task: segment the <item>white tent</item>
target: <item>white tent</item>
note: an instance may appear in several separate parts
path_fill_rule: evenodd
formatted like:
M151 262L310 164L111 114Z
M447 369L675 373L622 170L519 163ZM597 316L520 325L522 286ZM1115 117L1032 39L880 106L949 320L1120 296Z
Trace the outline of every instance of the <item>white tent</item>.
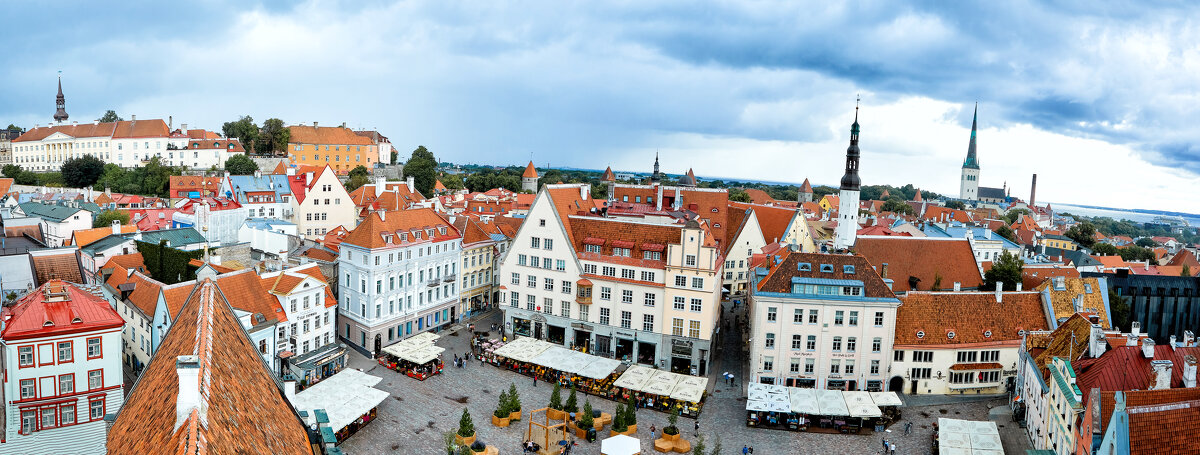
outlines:
M308 424L315 423L314 409L324 409L328 416L330 428L336 433L383 402L390 394L385 391L373 388L383 379L348 368L296 394L291 400L295 409L309 412Z
M618 435L606 439L602 441L601 453L604 455L635 455L641 452L640 440L624 435Z
M819 411L815 389L789 387L789 399L791 412L811 415L818 414Z
M629 367L614 383L615 386L640 391L643 386L653 375L655 370L637 365Z
M939 453L944 454L981 455L991 455L1002 454L1003 450L995 421L969 421L954 419L938 418Z
M870 392L871 397L877 406L902 406L903 403L895 392L889 391L884 392Z
M760 400L747 400L746 405L746 411L761 411L765 412L771 410L771 406L768 402Z
M607 377L613 373L620 364L618 360L589 356L593 357L593 361L587 365L578 372L581 376L587 377L593 379L602 379Z
M882 414L880 409L873 401L869 392L861 391L844 391L843 396L849 411L850 416L854 417L867 418L880 417Z
M841 391L833 390L817 390L818 406L819 410L818 415L837 416L850 416L848 408Z

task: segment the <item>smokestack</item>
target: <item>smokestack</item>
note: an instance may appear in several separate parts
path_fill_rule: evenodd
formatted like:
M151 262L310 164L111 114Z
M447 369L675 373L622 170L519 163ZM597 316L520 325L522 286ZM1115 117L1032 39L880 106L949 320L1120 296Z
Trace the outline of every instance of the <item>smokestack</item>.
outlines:
M1156 390L1169 389L1171 381L1173 362L1169 360L1152 360L1151 365L1152 374L1151 381L1150 390Z
M1036 196L1037 174L1033 174L1032 179L1030 199L1030 203L1028 204L1032 207L1035 206Z
M1141 345L1143 356L1148 359L1153 359L1154 355L1155 341L1151 338L1147 338L1141 341L1142 345Z
M176 419L174 428L178 429L185 420L189 418L193 410L197 410L203 416L207 410L201 401L199 357L194 355L177 356L176 367L178 379L178 390L176 408Z

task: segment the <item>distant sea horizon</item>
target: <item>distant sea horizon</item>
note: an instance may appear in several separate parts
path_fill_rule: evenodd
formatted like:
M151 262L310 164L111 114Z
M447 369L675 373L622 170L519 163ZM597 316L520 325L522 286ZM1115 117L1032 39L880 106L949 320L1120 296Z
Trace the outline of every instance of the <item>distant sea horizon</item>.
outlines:
M1054 209L1056 213L1069 213L1074 215L1092 217L1108 217L1117 220L1128 220L1136 222L1151 222L1157 216L1178 216L1183 218L1192 226L1200 226L1200 214L1161 210L1119 208L1055 202L1049 202ZM789 185L798 186L800 183L728 177L703 176L697 175L698 180L755 183L771 185ZM603 172L603 170L567 167L559 167L556 169L597 172ZM649 175L649 172L631 172L614 170L615 174ZM816 186L837 186L809 182ZM665 173L669 176L677 176L683 174L675 174Z

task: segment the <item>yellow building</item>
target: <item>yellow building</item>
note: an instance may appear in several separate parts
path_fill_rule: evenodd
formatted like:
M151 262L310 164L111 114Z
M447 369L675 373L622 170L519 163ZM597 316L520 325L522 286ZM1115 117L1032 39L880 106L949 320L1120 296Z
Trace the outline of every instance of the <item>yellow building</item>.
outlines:
M838 200L840 199L838 195L828 194L823 196L819 203L823 213L826 213L832 210L837 210L839 206L840 201Z
M485 309L493 302L495 259L494 249L495 243L489 232L491 226L485 226L484 222L467 216L462 216L454 221L454 225L462 234L461 260L462 264L460 303L459 314L466 316Z
M1041 240L1044 247L1051 248L1055 248L1074 251L1078 249L1078 245L1071 239L1067 237L1059 235L1048 235Z
M314 122L314 126L289 126L290 136L288 147L288 155L290 163L301 165L323 166L327 163L338 175L344 175L359 165L371 169L379 158L377 145L368 137L358 135L348 128L342 127L320 127Z

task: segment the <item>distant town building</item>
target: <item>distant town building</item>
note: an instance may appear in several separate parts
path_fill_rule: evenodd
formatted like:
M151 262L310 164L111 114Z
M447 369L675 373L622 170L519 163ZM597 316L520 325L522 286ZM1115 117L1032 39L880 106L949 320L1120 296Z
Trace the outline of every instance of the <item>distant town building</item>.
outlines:
M327 165L338 175L344 175L357 166L362 165L370 170L380 159L379 146L369 137L360 135L345 127L319 127L315 121L312 126L298 125L287 127L290 132L288 147L288 159L291 164L323 167Z
M535 194L539 189L538 182L539 177L532 161L530 161L522 174L522 191L527 191Z
M859 193L861 182L858 172L859 168L860 153L858 145L859 130L858 115L858 107L856 106L855 120L851 128L850 144L846 153L845 175L842 177L838 200L838 221L833 245L835 249L846 249L854 246L857 232L859 228L858 219Z

